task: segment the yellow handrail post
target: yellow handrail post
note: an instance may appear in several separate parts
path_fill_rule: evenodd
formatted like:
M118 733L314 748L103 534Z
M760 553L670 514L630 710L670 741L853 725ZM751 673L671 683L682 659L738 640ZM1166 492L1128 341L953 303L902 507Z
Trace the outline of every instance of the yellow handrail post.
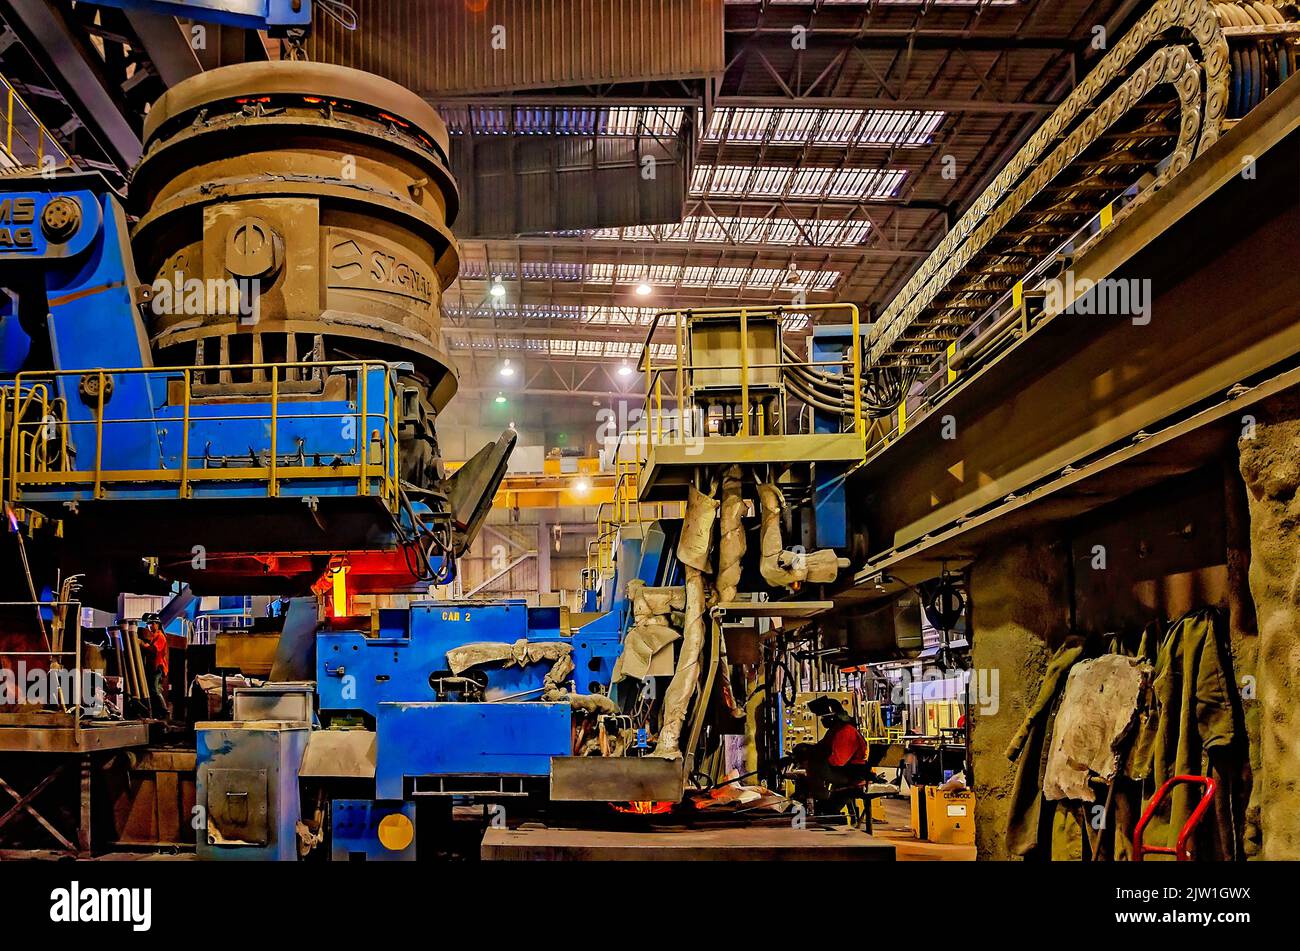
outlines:
M278 461L278 446L277 441L278 419L279 374L278 367L271 367L270 452L268 487L268 497L278 497L277 465Z
M850 304L852 331L852 360L854 425L861 438L865 453L866 439L866 430L862 412L862 385L861 348L859 340L860 326L860 316L858 306Z
M369 495L367 467L368 447L367 417L366 412L368 407L367 400L367 375L364 363L358 372L360 377L358 391L357 422L357 430L356 434L359 462L359 491L361 495Z
M680 311L675 316L675 344L677 356L677 367L675 384L676 388L676 403L678 442L685 443L684 406L684 375L682 367L682 357L684 342L684 316Z
M739 317L740 323L741 385L741 405L742 423L740 435L747 437L750 433L749 420L749 404L748 400L749 392L748 367L749 363L748 342L747 336L748 330L748 312L746 308L741 308Z
M12 499L16 501L20 495L17 479L18 444L20 437L18 422L20 417L19 396L21 391L22 377L21 373L16 376L13 391L13 408L11 440L8 448L9 456L7 461L9 473L9 492Z
M183 410L181 454L180 465L181 474L180 493L180 498L190 498L189 475L189 464L188 460L191 404L192 395L190 370L186 368L182 370L183 376Z
M389 502L390 494L396 486L390 482L391 462L389 448L389 436L396 432L395 395L391 388L391 383L389 372L385 369L384 382L385 424L382 451L385 459L383 494L385 503Z
M657 424L656 433L656 443L662 445L663 443L663 424L662 401L662 377L657 374L655 382L655 403Z

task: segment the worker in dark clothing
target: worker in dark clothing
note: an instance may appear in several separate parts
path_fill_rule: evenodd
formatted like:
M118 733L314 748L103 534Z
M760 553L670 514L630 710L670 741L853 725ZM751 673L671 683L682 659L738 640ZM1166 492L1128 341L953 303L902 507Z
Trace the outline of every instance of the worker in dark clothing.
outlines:
M145 662L152 710L155 716L168 718L168 706L166 700L169 670L169 642L158 615L150 613L143 616L137 632L142 644L142 654Z
M828 697L818 697L809 703L808 710L819 717L826 732L816 744L798 744L792 752L792 758L804 771L807 795L816 801L840 800L865 782L868 746L850 715L839 701Z

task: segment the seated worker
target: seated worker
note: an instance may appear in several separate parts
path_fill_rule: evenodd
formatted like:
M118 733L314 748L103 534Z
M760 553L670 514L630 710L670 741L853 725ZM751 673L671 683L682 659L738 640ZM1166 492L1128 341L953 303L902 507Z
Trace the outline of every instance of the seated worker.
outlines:
M826 732L816 744L798 744L792 752L792 759L805 770L806 794L818 802L844 798L844 793L864 783L867 777L867 744L850 715L839 701L828 697L818 697L808 704L809 711L820 717Z

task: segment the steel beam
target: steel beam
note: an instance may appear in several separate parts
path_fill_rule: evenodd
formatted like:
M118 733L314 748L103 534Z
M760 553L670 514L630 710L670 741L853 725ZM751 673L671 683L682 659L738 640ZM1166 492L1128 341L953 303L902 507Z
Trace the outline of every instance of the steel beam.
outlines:
M141 139L123 113L121 103L108 88L104 79L88 57L87 52L61 9L46 0L10 0L9 5L13 18L11 25L20 35L24 45L59 89L61 95L83 122L87 130L124 175L141 157Z
M855 494L864 496L871 555L859 583L872 584L884 570L897 574L913 561L968 558L986 539L1024 526L1025 499L1038 501L1037 518L1048 521L1067 518L1202 462L1224 440L1207 429L1219 417L1210 412L1241 386L1262 386L1300 362L1300 301L1295 292L1293 238L1300 230L1300 83L1293 80L1264 102L1152 199L1088 247L1074 262L1074 279L1151 281L1151 323L1136 322L1129 316L1049 315L997 359L953 384L893 442L868 454ZM1184 452L1148 457L1111 484L1099 480L1062 497L1055 490L1076 485L1080 471L1098 479L1176 425ZM1242 176L1253 160L1256 178Z

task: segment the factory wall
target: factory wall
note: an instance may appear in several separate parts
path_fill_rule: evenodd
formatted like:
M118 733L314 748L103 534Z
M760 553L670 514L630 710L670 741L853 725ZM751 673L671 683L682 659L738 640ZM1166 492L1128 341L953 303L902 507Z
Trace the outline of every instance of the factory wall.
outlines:
M533 605L555 603L571 606L582 586L581 572L587 565L587 544L595 535L594 510L521 509L517 511L495 510L490 514L480 535L460 562L460 588L467 593L522 556L527 555L519 564L486 585L474 597L523 598ZM556 526L559 530L559 548L556 544Z
M1300 503L1300 395L1294 389L1265 402L1245 427L1239 444L1241 473L1247 490L1250 546L1249 585L1258 622L1256 682L1258 702L1254 723L1257 777L1251 809L1257 812L1262 839L1259 855L1266 859L1300 859L1300 811L1296 807L1300 789L1300 689L1300 639L1296 638L1300 615L1300 591L1295 582L1300 561L1300 537L1297 533Z
M1069 633L1067 548L1059 541L1046 535L994 548L977 561L970 571L971 621L975 636L972 642L972 663L976 670L998 670L998 708L985 712L976 704L971 715L971 750L976 798L976 846L979 859L1005 860L1012 857L1006 831L1012 810L1016 768L1005 753L1033 701L1051 653Z

